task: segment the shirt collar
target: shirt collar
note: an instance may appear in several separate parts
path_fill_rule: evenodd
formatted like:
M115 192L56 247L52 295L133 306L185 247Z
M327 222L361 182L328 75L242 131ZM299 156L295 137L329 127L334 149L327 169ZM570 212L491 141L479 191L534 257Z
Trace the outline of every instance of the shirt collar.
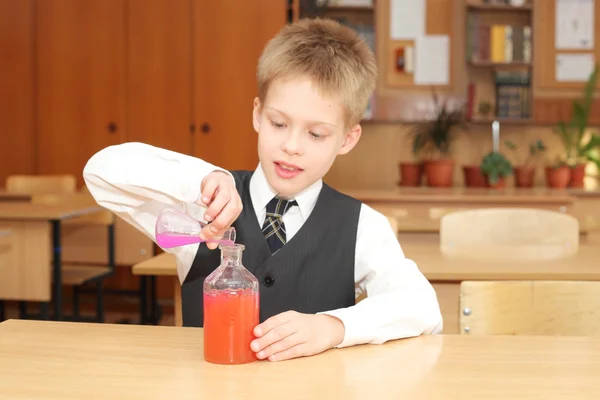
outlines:
M277 195L277 194L270 185L267 180L260 162L251 178L249 186L251 196L254 209L257 216L261 215L264 210L271 199ZM320 179L296 195L292 200L296 200L302 216L305 221L308 218L314 208L324 182Z

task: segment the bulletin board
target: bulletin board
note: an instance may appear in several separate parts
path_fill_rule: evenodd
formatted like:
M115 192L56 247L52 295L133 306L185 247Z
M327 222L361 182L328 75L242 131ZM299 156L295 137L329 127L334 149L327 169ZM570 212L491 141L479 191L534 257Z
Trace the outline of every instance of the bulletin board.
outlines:
M455 17L455 0L425 0L424 28L426 39L410 39L397 40L392 37L392 0L377 0L378 11L376 17L377 30L378 50L383 53L379 55L379 63L383 84L386 88L409 88L415 90L430 91L432 87L448 89L452 87L453 81L452 65L456 56L456 48L457 44L453 33L457 22ZM417 50L417 40L422 44L426 41L435 46L435 42L428 38L437 39L430 35L435 35L440 39L444 39L440 35L446 36L448 44L447 53L447 78L444 83L437 82L431 83L421 83L415 77L418 59ZM397 66L398 52L403 53L413 67L411 71L399 71ZM407 14L411 18L418 18L418 15Z
M594 25L591 31L593 42L590 49L566 48L556 49L557 5L557 0L536 0L534 4L536 16L534 27L534 60L537 78L537 87L544 89L582 89L586 83L566 75L576 74L577 69L585 60L589 60L589 56L593 54L595 63L600 65L600 2L590 0L594 8L593 17L586 20L585 25L590 19ZM563 66L569 73L562 72L557 65L557 56L563 62ZM567 34L558 40L569 43L571 35ZM574 68L566 67L566 62L578 64ZM559 11L559 18L565 14ZM559 24L566 20L559 20Z

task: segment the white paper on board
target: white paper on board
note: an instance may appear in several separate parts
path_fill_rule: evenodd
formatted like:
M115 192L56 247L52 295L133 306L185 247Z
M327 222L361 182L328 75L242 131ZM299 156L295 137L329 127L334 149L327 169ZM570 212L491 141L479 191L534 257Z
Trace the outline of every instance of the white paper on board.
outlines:
M392 40L413 40L420 36L425 35L426 9L426 0L391 0L390 9L390 36Z
M559 82L586 82L593 71L595 63L595 58L593 54L567 54L564 53L556 55L556 66L555 79Z
M560 50L568 49L591 50L594 48L594 0L555 0L555 49Z
M415 84L424 85L430 84L433 85L445 85L449 83L449 71L450 67L449 58L449 45L450 41L448 35L430 35L417 37L415 41L415 51L414 80Z

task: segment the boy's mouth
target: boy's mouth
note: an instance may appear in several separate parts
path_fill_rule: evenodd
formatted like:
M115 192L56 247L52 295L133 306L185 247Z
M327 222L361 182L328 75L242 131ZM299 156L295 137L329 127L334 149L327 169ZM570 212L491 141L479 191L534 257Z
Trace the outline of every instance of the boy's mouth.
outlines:
M293 164L286 163L281 161L274 161L276 174L282 178L288 179L297 176L303 169Z

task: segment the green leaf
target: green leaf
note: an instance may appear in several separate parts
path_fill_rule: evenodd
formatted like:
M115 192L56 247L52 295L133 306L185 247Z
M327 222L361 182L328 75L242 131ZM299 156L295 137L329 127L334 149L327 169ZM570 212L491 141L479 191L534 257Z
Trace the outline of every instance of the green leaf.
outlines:
M587 155L590 151L595 149L600 146L600 137L597 133L593 133L588 143L580 149L579 155L583 156L587 156Z
M587 157L589 161L593 162L596 166L599 171L600 171L600 158L597 157L593 155L588 155Z
M516 145L511 141L509 140L505 140L504 142L506 146L512 150L515 150L516 149Z

